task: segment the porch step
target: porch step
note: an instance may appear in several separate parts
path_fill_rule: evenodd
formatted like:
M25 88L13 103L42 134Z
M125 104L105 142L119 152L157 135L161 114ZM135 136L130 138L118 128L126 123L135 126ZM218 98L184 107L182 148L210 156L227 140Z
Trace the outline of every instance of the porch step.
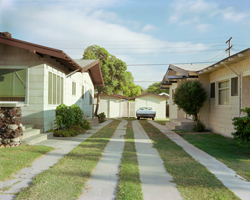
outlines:
M25 139L22 139L21 141L22 145L32 145L37 143L48 139L48 138L52 138L53 137L53 133L51 132L47 133L43 133L35 135L32 136Z
M168 121L166 124L169 128L174 129L190 130L189 131L193 130L194 122L192 120L186 119L171 119L169 123Z
M168 127L173 130L174 129L181 129L181 126L178 126L178 125L171 122L167 122L164 124Z
M21 142L22 145L27 145L27 144L31 145L48 139L48 138L53 137L53 133L42 133L42 129L33 129L34 125L23 125L23 136L20 142Z

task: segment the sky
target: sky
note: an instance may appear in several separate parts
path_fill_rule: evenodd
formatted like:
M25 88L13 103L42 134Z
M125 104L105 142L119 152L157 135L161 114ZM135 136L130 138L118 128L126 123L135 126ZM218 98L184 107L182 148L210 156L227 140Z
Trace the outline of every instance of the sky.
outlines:
M0 0L0 32L7 31L11 33L13 38L62 50L72 58L77 59L81 59L85 48L91 45L97 45L103 47L109 51L109 53L124 61L134 77L134 82L145 89L155 82L160 82L167 70L169 64L185 63L189 64L202 63L213 64L229 56L225 50L229 47L226 41L232 36L231 43L233 47L231 49L231 55L250 47L250 0L215 0Z

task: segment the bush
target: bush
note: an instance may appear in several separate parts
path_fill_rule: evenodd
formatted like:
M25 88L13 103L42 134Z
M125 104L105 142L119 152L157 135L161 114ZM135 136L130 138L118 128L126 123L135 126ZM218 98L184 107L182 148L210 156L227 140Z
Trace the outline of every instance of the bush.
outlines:
M247 113L247 116L243 117L236 117L233 119L233 123L232 123L235 127L233 128L237 131L232 133L233 137L234 135L234 139L236 139L241 146L246 146L246 147L250 146L250 107L246 107L247 108L243 109L240 110Z
M194 127L194 131L199 132L204 132L205 130L205 125L199 120L198 119L196 123L195 121Z
M105 121L106 117L105 113L103 112L97 115L99 123L101 123Z
M203 105L207 98L207 94L205 89L203 88L202 84L198 81L185 81L187 82L183 82L177 89L175 94L174 95L174 103L178 105L179 108L183 109L186 113L190 115L194 115L194 120L197 121L198 119L198 113L200 109Z
M75 104L74 104L71 106L67 106L64 104L60 104L56 109L56 119L54 120L55 128L58 129L54 131L53 130L54 136L61 137L69 137L77 135L82 132L83 129L89 129L90 127L90 123L83 119L84 114L80 107L79 107Z

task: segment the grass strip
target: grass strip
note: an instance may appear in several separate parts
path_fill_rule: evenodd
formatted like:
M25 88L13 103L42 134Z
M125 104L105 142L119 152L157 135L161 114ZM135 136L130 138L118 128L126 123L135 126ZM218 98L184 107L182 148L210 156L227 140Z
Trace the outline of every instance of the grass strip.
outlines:
M30 187L24 189L24 191L20 192L16 199L30 199L28 200L37 199L54 200L58 199L63 200L74 199L78 199L81 194L82 194L82 190L85 184L91 176L94 168L100 159L102 155L104 149L110 140L120 122L119 120L115 120L100 130L95 134L83 142L66 155L55 165L51 169L47 170L35 177L35 180L31 183Z
M36 159L49 152L54 149L52 147L42 146L35 146L28 145L24 146L21 146L9 148L1 148L0 151L0 181L3 181L12 178L12 176L25 167L29 167L32 162Z
M153 142L154 146L157 150L164 163L166 170L171 174L173 178L173 182L176 182L177 187L184 199L193 199L191 200L200 199L239 199L234 193L224 186L222 182L219 180L202 165L194 159L179 146L172 141L162 133L155 127L146 121L139 121L148 135Z
M218 134L212 133L196 133L180 131L178 130L179 131L174 131L179 134L186 140L190 143L222 162L230 168L237 172L240 176L244 177L246 180L250 181L250 148L242 147L237 144L237 141L231 138L228 138Z
M169 122L169 118L164 118L166 119L155 119L154 121L159 124L161 125L165 125L167 121L168 122Z
M116 199L129 200L133 199L134 200L142 200L143 198L142 188L141 184L139 168L139 164L138 163L134 140L134 133L132 128L132 124L131 120L129 120L126 132L125 139L125 143L123 151L123 154L121 162L119 180L117 195Z

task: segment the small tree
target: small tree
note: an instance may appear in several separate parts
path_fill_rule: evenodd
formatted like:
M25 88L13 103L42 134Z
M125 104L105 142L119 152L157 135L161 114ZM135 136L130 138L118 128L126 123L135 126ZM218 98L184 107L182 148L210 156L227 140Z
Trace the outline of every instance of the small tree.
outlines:
M183 83L177 89L175 94L174 95L174 103L178 105L179 108L183 109L186 113L190 115L194 115L194 119L197 123L198 119L198 113L200 109L203 105L207 98L207 94L201 83L198 81L187 81Z

